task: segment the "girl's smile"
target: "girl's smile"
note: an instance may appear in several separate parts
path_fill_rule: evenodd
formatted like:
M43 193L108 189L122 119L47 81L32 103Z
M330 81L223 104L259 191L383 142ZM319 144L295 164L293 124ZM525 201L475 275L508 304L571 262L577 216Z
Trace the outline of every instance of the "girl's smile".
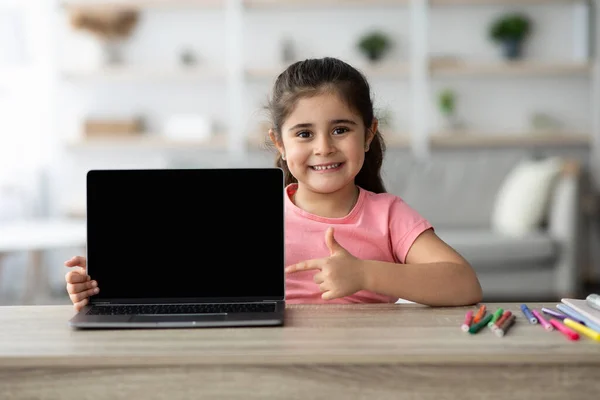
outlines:
M322 173L330 173L339 171L342 168L344 164L343 162L338 162L336 163L326 163L315 165L310 166L315 172Z

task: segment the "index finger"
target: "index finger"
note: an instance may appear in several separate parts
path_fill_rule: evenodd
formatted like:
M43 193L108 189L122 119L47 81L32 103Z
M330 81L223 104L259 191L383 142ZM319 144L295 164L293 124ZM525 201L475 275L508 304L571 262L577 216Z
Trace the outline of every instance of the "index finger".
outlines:
M68 267L72 267L79 266L83 268L86 268L86 258L81 256L75 256L70 259L66 261L65 261L64 265Z
M285 270L286 273L291 273L301 271L311 270L316 269L321 270L322 268L320 260L307 260L309 261L304 261L299 263L288 266Z

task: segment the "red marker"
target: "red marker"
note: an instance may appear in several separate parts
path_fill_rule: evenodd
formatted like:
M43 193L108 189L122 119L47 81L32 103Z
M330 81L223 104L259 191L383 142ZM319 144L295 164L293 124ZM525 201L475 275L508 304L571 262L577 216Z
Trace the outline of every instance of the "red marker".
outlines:
M572 330L559 321L555 319L550 319L550 324L551 324L560 332L565 335L569 339L574 341L579 339L579 334L576 332Z

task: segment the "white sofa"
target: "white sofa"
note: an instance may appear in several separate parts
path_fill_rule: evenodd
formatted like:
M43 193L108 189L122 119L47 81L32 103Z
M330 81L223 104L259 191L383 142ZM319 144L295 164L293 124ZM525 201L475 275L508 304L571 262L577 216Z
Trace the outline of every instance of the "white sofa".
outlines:
M424 164L413 160L405 153L396 154L391 150L387 155L383 176L388 191L399 195L431 221L440 237L460 252L474 267L482 284L485 300L552 300L579 295L582 289L581 258L585 251L585 243L580 202L582 189L582 175L572 162L554 180L550 192L549 204L542 222L532 231L522 236L512 236L495 230L492 219L499 190L509 173L521 160L531 156L525 152L495 151L476 151L465 157L449 154L434 155L431 161ZM523 196L531 195L524 191Z

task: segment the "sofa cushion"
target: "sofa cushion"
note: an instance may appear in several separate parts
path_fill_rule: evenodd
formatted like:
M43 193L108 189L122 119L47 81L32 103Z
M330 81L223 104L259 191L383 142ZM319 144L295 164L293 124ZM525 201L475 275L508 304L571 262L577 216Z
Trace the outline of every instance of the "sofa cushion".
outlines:
M498 191L506 177L518 162L530 157L524 149L509 150L479 150L475 152L471 150L446 152L436 152L428 161L423 162L409 154L403 154L396 150L388 151L382 171L382 176L388 191L400 197L438 228L461 229L489 229L491 225L491 217Z
M488 230L452 230L444 229L436 231L438 236L456 250L472 264L475 269L497 268L504 265L517 264L524 266L528 263L548 261L556 257L557 251L556 245L550 236L542 232L531 233L518 238L507 236Z
M562 167L562 160L556 157L539 160L525 160L516 165L514 169L508 174L498 192L491 219L492 230L510 236L522 236L539 229L546 216L551 199L553 184Z

